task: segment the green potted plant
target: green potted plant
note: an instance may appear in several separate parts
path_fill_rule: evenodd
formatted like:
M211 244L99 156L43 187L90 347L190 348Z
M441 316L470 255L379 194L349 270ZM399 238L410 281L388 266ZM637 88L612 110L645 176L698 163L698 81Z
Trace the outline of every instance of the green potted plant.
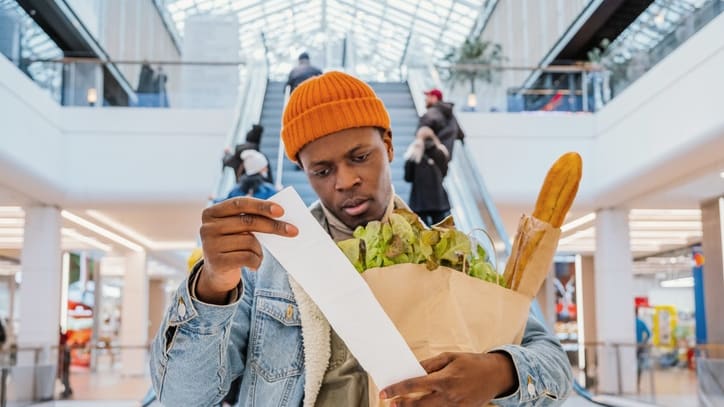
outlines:
M587 52L588 62L595 68L604 70L598 75L602 74L608 77L610 81L610 90L614 93L618 93L619 87L623 84L629 84L628 71L628 62L625 61L621 62L621 58L614 53L615 51L611 47L611 41L604 38L598 46L594 47ZM609 95L607 101L611 96Z
M476 98L476 84L478 81L488 84L496 82L499 78L499 65L508 59L503 54L502 47L500 44L491 42L478 37L479 38L469 38L458 48L450 52L444 59L450 64L445 71L447 81L453 90L456 84L462 84L469 85L468 107L473 111L477 103Z

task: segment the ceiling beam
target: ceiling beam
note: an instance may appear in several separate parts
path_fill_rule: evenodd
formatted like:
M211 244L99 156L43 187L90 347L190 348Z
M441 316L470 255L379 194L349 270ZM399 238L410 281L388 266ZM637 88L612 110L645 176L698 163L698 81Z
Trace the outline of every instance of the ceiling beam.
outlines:
M486 0L486 1L479 13L475 23L473 26L469 35L469 38L476 38L480 36L484 30L494 11L498 3L498 0Z

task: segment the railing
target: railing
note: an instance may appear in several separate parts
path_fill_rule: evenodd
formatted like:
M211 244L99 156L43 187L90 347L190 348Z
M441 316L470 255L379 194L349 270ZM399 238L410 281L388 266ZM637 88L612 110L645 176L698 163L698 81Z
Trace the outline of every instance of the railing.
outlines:
M255 124L259 122L261 116L263 104L267 83L268 65L264 62L257 62L249 67L246 73L244 81L236 103L234 120L228 136L226 145L233 151L236 144L243 143L246 132ZM236 181L236 176L231 169L225 168L213 192L213 196L218 197L225 196L232 187Z
M629 51L619 52L615 49L605 52L601 62L611 73L611 89L614 96L619 94L630 85L636 81L657 64L695 34L708 23L724 12L724 0L710 0L677 23L677 27L650 49L639 51L624 59L618 54L625 53Z
M103 60L96 58L82 58L64 57L55 59L27 58L12 62L60 105L79 107L114 107L208 109L233 109L242 92L243 86L249 79L249 70L257 70L256 62L234 61L197 61ZM121 86L108 72L110 65L122 73L131 88Z
M724 406L724 344L708 344L698 346L696 363L700 406L705 407Z
M424 81L426 88L435 87L442 88L444 82L446 101L453 102L464 111L495 112L596 112L609 102L611 97L609 80L611 75L601 68L590 64L538 67L503 65L470 64L460 65L436 65L430 64L405 68L408 82L414 81L416 76ZM470 75L479 75L486 72L490 77L490 82L477 80L473 83L454 79ZM524 88L519 85L533 73L540 74L532 86Z
M38 64L33 65L29 63L29 59L38 58L59 58L63 56L63 51L43 30L35 21L20 5L16 0L0 0L0 27L2 27L2 41L0 41L0 58L5 57L21 71L49 93L53 99L60 103L61 99L61 86L62 74L60 65L49 67L42 66Z
M50 400L54 397L56 375L60 361L58 346L36 347L18 347L11 345L0 351L0 407L4 407L9 404L13 406L22 406L33 405L38 402ZM88 374L98 373L123 375L120 360L121 352L125 350L142 350L148 352L150 345L128 346L106 346L103 342L95 345L89 344L79 347L73 347L69 349L90 349L96 352L103 352L110 357L106 360L97 359L97 364L92 366Z
M590 394L602 394L594 397L594 401L614 403L621 397L659 405L697 405L697 398L700 406L721 406L724 401L724 346L716 344L678 347L659 347L647 344L608 342L588 342L583 345L585 358L584 369L576 373L581 376L582 388ZM607 383L606 389L602 389L598 366L604 363L613 374L613 382Z
M11 345L5 350L0 351L0 407L5 407L10 401L15 406L28 405L34 402L51 399L54 391L56 373L57 347L18 347Z
M285 153L285 148L283 140L280 135L278 146L276 167L275 174L275 186L277 190L281 190L283 186L283 168ZM290 95L290 87L286 85L284 92L284 99L282 112L284 111L288 102Z

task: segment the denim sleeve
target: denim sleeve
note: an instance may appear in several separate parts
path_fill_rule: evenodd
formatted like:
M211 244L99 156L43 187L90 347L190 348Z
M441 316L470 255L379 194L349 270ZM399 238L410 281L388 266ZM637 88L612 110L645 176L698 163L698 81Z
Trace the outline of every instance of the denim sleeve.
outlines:
M491 350L505 352L511 357L515 366L519 385L517 390L511 395L493 400L493 404L506 407L511 406L558 406L562 404L572 389L572 371L566 354L557 338L546 330L544 326L530 314L525 330L521 345L507 345Z
M231 382L243 372L250 325L250 315L256 274L243 269L242 279L237 289L234 302L222 306L203 303L192 296L195 280L203 264L199 264L178 289L152 344L150 364L153 385L159 400L166 406L207 406L219 404L228 391Z

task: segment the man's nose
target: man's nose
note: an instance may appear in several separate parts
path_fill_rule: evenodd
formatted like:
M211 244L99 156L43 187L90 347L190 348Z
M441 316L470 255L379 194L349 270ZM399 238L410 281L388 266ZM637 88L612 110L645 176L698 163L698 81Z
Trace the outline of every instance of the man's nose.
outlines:
M335 190L346 190L357 186L361 183L361 179L358 173L348 166L341 166L338 168L335 186Z

